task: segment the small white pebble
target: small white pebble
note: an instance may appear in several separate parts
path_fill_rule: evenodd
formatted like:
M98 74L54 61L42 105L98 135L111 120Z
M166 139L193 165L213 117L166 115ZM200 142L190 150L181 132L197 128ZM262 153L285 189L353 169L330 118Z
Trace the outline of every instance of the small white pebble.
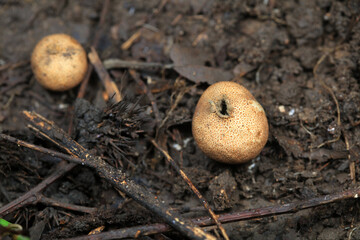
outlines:
M183 148L179 145L181 144L175 143L171 145L172 147L173 148L178 151L181 151L182 149Z
M153 83L151 82L153 82L151 77L149 76L147 76L147 84L149 85Z
M64 104L62 103L58 105L58 109L61 110L68 108L69 105L68 104Z
M149 107L147 107L145 112L146 112L147 115L150 115L152 113L152 109L149 105Z
M281 104L278 108L281 113L285 113L285 111L286 111L284 106L282 105Z
M129 15L131 16L135 14L136 9L133 7L131 7L128 12Z
M330 132L334 132L335 131L335 127L328 127L327 131Z
M256 163L252 163L248 168L248 171L252 171L252 169L254 169L256 165Z
M189 137L189 138L184 139L183 144L185 148L189 142L190 142L192 138Z
M290 115L288 116L293 116L295 112L295 109L291 109L288 114Z

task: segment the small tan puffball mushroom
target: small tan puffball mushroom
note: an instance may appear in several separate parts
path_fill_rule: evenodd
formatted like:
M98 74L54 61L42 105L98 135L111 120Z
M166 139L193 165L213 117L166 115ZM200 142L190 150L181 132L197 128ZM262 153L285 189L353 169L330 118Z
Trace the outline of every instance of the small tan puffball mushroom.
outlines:
M197 104L194 114L192 124L192 130L195 141L201 150L209 157L220 162L231 164L237 164L246 162L256 157L261 151L267 142L268 136L268 122L264 111L262 107L248 90L236 82L223 81L214 84L204 91Z
M33 51L31 58L31 65L36 79L45 88L55 91L65 91L74 87L80 83L84 77L86 73L88 65L86 52L83 48L75 39L68 35L64 34L54 34L45 37L38 42Z

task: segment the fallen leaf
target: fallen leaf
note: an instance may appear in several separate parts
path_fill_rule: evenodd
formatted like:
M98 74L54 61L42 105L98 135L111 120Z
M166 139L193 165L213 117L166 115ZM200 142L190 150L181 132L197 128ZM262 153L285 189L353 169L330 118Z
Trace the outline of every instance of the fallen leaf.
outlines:
M206 82L211 85L212 84L221 81L229 81L233 78L233 74L231 72L216 68L209 67L196 65L190 65L192 66L175 67L175 70L181 75L192 81L197 82L195 83L202 82Z
M233 70L234 75L241 77L242 77L248 73L248 72L252 71L257 68L249 64L246 63L246 62L242 62L235 66L235 68Z
M173 61L175 66L179 66L198 65L204 65L207 63L214 65L214 59L213 55L205 51L195 48L183 47L177 44L175 44L171 49L170 53L170 57L172 61Z
M301 144L301 143L296 140L295 139L280 135L275 135L275 137L279 144L284 150L288 156L290 156L292 155L297 158L300 157L303 152L303 148Z
M205 64L214 64L214 60L213 55L199 50L199 49L183 47L179 45L174 45L170 52L170 57L174 63L174 68L179 74L196 83L201 82L206 82L210 84L220 81L228 81L232 79L234 75L230 72L217 68L205 66Z

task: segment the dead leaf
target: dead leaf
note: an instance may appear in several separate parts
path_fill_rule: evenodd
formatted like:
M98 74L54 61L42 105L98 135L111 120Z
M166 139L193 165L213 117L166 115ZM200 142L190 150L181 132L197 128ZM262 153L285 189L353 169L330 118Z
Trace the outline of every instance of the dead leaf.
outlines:
M294 157L299 158L303 152L303 148L301 144L301 143L296 140L295 139L280 135L276 135L275 137L277 140L279 144L284 150L288 156L289 156L293 155Z
M174 45L170 52L170 57L174 63L175 67L174 69L181 75L192 81L197 82L206 82L210 84L220 81L228 81L232 79L234 75L230 72L218 68L208 67L204 65L208 63L214 64L214 60L213 55L204 51L200 51L199 49L183 47L178 45Z
M206 82L210 85L219 81L230 81L233 77L232 73L228 71L225 71L221 69L203 66L195 65L190 65L192 66L175 67L175 70L181 75L192 81L197 82L195 83L202 82Z
M336 160L339 159L346 159L348 154L347 151L339 151L327 149L321 148L323 149L317 149L311 152L306 152L302 154L301 155L302 158L306 158L314 160L321 163L321 162L325 162L329 160L330 159Z
M171 49L170 53L170 57L172 61L173 61L175 66L179 66L198 65L204 65L207 63L214 65L214 58L212 54L202 50L195 48L183 47L177 44L175 44Z
M248 72L252 71L257 68L249 64L245 63L247 62L242 62L235 66L235 68L233 70L234 75L239 76L237 77L242 77L248 73Z

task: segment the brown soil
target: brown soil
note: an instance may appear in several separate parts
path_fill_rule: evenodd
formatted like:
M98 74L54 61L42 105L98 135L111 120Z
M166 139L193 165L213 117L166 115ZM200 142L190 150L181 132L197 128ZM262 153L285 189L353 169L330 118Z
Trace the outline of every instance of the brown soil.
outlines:
M0 130L4 133L29 142L59 151L56 147L27 128L21 111L32 110L51 120L67 132L74 116L73 138L96 155L101 156L110 164L123 169L139 183L186 217L207 216L201 204L187 186L149 141L154 136L178 163L215 210L220 213L289 203L359 187L360 113L360 1L301 0L237 1L222 0L176 1L111 1L104 23L99 23L103 1L23 1L9 0L0 2ZM32 239L49 239L82 236L103 225L106 231L163 221L114 189L93 170L82 166L78 166L45 189L43 195L56 201L97 208L96 216L45 204L31 204L0 217L21 225L32 234ZM200 95L210 84L221 80L233 80L245 86L265 109L270 126L269 140L259 156L246 164L231 166L215 162L204 155L195 144L191 132L191 118ZM88 52L96 34L100 32L100 39L96 49L103 61L112 58L165 64L175 63L175 68L136 68L136 72L154 97L153 104L127 68L111 69L109 73L125 96L123 103L115 107L105 103L101 82L94 71L83 100L76 100L78 88L65 92L52 92L44 89L34 80L29 61L32 49L43 36L60 32L70 34L82 44ZM230 239L360 239L359 224L359 204L355 199L338 202L284 215L230 223L224 225ZM56 170L59 159L1 141L0 150L0 208L28 191ZM182 239L182 235L172 232L161 235L150 235L150 239ZM122 44L140 29L142 34L127 49L122 50Z

